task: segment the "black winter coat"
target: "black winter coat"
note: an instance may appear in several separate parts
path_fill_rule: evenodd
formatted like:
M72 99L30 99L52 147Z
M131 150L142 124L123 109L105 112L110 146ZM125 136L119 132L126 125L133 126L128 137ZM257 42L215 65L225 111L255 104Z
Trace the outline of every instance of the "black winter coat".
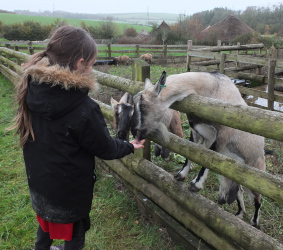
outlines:
M120 158L133 152L133 145L118 139L113 139L110 135L98 104L93 101L88 95L88 91L93 89L95 85L94 78L89 75L85 76L57 66L48 66L48 61L44 59L26 71L24 76L29 78L28 94L26 101L32 117L32 125L35 137L35 142L30 138L26 143L23 150L32 204L35 211L40 217L50 222L59 223L69 223L77 221L88 216L91 208L95 178L94 169L94 156L108 160Z

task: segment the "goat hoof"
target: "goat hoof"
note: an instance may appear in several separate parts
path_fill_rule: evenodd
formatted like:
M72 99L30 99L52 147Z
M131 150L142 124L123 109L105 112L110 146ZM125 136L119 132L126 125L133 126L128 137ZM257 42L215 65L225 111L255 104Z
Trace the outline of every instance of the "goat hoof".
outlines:
M189 190L193 192L199 192L200 190L200 189L196 187L195 183L190 183L190 185Z
M237 212L235 215L236 217L242 220L243 220L243 216L244 214L240 212L241 213Z
M256 224L252 225L252 226L258 229L260 229L260 225Z
M256 228L259 229L260 229L260 228L259 224L255 222L252 220L251 221L251 225Z
M185 176L184 178L179 172L178 174L173 177L178 181L184 181L185 180Z

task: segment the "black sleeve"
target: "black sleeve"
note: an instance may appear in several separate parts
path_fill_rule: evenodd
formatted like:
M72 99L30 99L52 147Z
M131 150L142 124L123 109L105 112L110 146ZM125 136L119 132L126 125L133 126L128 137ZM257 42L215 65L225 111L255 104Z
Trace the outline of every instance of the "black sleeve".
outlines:
M119 139L115 139L110 136L109 131L104 120L102 113L97 103L91 110L91 111L85 118L84 125L82 129L79 141L80 145L86 150L93 155L105 160L119 159L129 154L134 152L134 148L132 144L126 141Z

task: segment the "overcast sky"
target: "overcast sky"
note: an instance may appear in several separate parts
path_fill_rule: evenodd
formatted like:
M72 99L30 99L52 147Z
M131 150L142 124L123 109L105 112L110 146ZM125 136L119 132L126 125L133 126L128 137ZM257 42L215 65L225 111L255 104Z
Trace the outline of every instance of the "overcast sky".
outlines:
M195 0L191 1L187 0L138 0L140 1L132 0L88 0L57 0L45 1L37 0L39 1L29 0L1 0L0 9L11 11L16 10L42 11L47 10L51 11L56 10L60 10L68 12L81 13L89 13L93 14L100 13L138 13L142 12L166 13L184 14L189 15L202 11L211 10L217 7L226 7L233 10L244 10L249 6L266 7L280 4L280 1L258 0L234 0L230 1L220 0Z

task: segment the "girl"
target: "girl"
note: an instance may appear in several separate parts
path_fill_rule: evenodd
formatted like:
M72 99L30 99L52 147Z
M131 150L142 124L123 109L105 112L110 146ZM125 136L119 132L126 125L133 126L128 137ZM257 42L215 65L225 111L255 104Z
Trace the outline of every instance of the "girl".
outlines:
M96 84L91 70L97 55L97 49L94 41L86 31L66 25L56 30L50 39L46 51L35 54L24 66L24 73L17 89L17 99L19 107L13 128L20 134L20 144L23 149L31 200L33 208L36 213L39 224L35 246L35 250L54 249L79 250L84 247L85 233L90 227L89 213L91 208L95 178L94 169L94 156L108 160L120 158L143 146L144 141L138 144L111 138L99 106L88 96L88 92L96 89ZM64 246L51 247L53 239L65 239Z

